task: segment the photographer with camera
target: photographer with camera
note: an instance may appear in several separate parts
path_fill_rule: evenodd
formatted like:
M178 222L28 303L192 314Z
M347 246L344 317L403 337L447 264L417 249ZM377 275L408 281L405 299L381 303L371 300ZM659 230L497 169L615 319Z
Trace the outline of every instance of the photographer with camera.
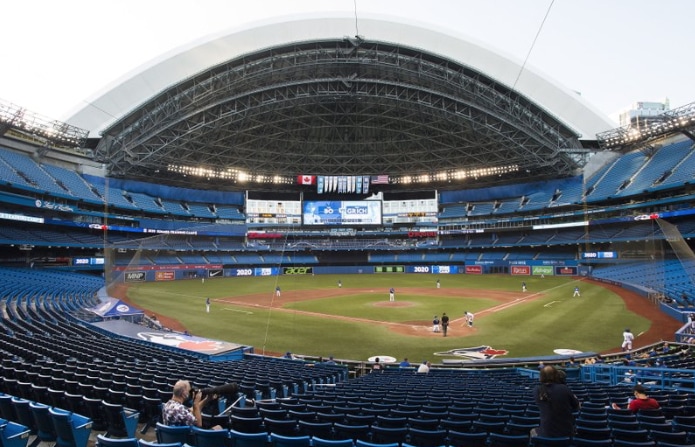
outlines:
M204 396L202 391L198 390L193 390L189 381L183 380L179 380L174 384L172 398L163 406L162 413L162 421L165 425L172 426L193 426L202 427L202 409L210 398L215 397L208 394ZM192 404L190 408L184 404L190 399L192 399ZM221 429L222 427L216 426L212 429Z

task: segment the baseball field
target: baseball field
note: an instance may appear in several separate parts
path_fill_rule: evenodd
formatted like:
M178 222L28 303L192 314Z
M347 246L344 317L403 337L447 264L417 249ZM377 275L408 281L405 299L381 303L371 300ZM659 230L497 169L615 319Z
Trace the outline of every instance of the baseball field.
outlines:
M500 358L552 355L559 349L607 353L619 351L624 328L630 328L636 336L635 348L662 340L671 340L680 323L664 315L644 298L614 286L568 277L524 277L505 275L426 275L393 273L358 275L304 275L265 277L243 277L144 283L119 287L118 296L151 314L156 314L166 326L199 336L253 346L256 353L278 356L287 351L300 354L358 360L380 355L419 362L425 359L435 362L456 356L441 354L451 351L487 346L502 353ZM451 319L447 337L432 331L432 319L445 312ZM465 311L475 314L474 326L469 328L463 317ZM389 302L389 290L395 288L395 302ZM204 303L209 296L211 303L209 314ZM579 287L581 297L573 297L574 288ZM526 282L527 292L522 292L522 282ZM442 287L436 288L437 278Z

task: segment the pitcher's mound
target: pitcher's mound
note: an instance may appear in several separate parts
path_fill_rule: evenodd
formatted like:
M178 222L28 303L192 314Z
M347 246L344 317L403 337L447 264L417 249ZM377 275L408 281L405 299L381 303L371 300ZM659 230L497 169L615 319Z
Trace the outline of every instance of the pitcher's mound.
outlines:
M393 301L395 302L387 301L380 301L373 304L376 307L408 307L413 306L413 302L401 301Z

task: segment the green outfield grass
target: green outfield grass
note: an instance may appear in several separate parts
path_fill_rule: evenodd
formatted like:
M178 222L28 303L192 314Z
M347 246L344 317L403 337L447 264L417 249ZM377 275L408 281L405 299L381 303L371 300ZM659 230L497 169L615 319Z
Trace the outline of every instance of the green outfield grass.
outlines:
M299 275L293 276L207 279L204 284L197 280L145 283L130 286L129 297L136 305L179 320L192 334L252 346L257 353L282 353L289 351L300 354L323 356L333 355L337 358L363 360L374 355L387 355L417 362L427 359L438 362L435 352L485 345L509 351L506 357L550 355L558 348L600 352L616 348L621 344L623 328L628 327L636 334L649 330L650 321L627 310L621 298L597 284L559 277L515 277L507 275L457 275L371 274L367 275ZM466 310L477 314L474 331L464 327L459 323L451 326L448 337L429 335L402 335L381 322L402 323L429 326L432 316L446 311L452 318L460 318ZM272 299L276 285L281 287L283 295L301 296L311 291L336 292L338 280L342 280L344 296L300 301L287 304L283 310L227 304L219 300L259 293L266 304ZM523 302L495 312L485 311L500 304L486 297L485 290L511 292L522 298L541 292L541 298ZM410 303L407 307L383 307L390 287L395 287L397 301ZM213 300L211 313L205 313L205 297ZM572 298L573 289L579 283L582 298ZM419 293L398 292L409 288L427 288ZM520 291L522 280L529 286L526 295ZM338 316L359 319L366 321L342 321ZM437 277L441 280L441 290L434 288ZM451 293L451 289L456 290L456 296L442 296Z

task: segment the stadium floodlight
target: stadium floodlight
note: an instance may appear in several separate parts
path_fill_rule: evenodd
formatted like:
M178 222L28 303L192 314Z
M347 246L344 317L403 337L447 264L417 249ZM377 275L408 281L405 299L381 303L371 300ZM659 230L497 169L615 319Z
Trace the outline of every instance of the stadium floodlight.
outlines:
M52 120L7 102L0 101L0 124L5 125L8 130L13 132L16 136L27 137L34 141L38 138L43 139L47 142L61 147L75 149L80 149L85 147L89 133L90 132L57 120Z
M640 144L659 137L676 132L682 132L689 136L692 127L695 122L695 103L691 103L684 106L670 110L651 118L648 122L638 122L597 134L597 141L600 147L604 149L614 150L625 149L631 146Z

